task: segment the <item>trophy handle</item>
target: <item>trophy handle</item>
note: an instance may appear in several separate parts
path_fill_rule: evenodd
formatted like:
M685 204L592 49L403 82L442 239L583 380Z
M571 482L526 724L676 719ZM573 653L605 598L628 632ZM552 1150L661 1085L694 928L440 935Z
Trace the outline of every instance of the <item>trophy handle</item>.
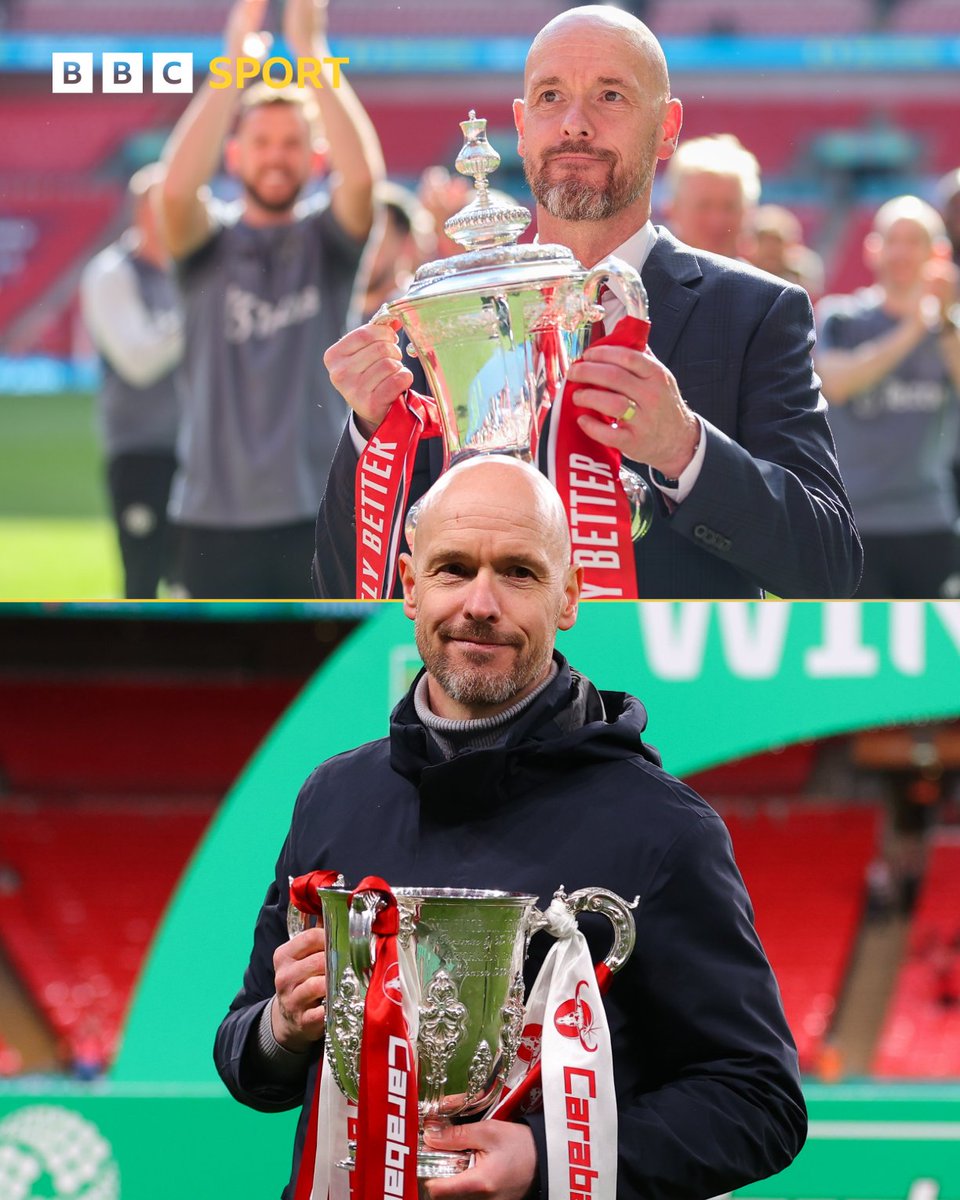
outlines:
M601 285L612 279L619 283L628 315L643 320L649 320L649 311L647 294L639 273L623 260L611 255L597 263L586 275L583 285L584 295L594 304L598 304Z
M319 911L313 912L305 912L298 908L291 899L288 903L286 914L286 923L288 938L293 938L306 929L322 924L322 917ZM338 874L328 886L340 888L345 886L343 874ZM288 875L288 887L292 889L295 879L293 875Z
M632 911L639 904L639 895L630 903L614 892L598 887L587 887L578 890L568 896L562 885L554 895L554 901L559 901L574 919L581 912L595 912L607 917L613 928L614 936L613 943L602 964L611 974L617 972L629 958L635 946L636 936L635 918ZM544 911L533 909L528 927L528 936L542 929L552 932L550 910Z
M376 959L376 940L373 933L373 924L378 913L386 906L384 900L376 892L365 892L354 897L350 907L348 922L348 929L351 963L355 972L359 977L368 982Z

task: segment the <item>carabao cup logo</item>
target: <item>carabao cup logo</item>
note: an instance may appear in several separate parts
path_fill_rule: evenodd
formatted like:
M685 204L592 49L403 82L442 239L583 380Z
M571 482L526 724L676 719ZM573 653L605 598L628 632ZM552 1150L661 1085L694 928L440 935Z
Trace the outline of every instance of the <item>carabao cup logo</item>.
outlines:
M580 994L588 986L586 980L581 980L577 986L575 996L564 1002L557 1008L554 1019L555 1029L564 1037L572 1039L577 1037L585 1051L592 1052L596 1051L598 1043L594 1027L595 1023L593 1013L587 1001Z
M30 1200L42 1197L54 1200L120 1200L120 1177L111 1147L94 1124L72 1111L54 1105L32 1105L15 1111L0 1122L0 1196L5 1200Z

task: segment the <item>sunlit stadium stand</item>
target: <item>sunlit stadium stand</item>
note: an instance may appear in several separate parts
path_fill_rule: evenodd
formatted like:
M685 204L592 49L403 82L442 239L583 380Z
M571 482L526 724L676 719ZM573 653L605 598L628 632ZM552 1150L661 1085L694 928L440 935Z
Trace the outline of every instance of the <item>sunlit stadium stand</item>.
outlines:
M895 992L874 1060L874 1074L884 1077L954 1079L960 1075L960 836L941 833L932 845L926 873L911 926L908 953L900 971Z

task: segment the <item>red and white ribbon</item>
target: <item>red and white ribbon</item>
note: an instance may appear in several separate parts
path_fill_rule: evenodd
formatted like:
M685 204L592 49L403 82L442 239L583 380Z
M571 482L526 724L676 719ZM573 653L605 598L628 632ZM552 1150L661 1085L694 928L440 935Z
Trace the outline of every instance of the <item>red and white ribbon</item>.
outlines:
M373 919L373 933L376 937L376 957L366 992L361 1049L356 1162L356 1195L359 1200L381 1200L385 1197L418 1200L417 1153L419 1135L417 1057L404 1013L401 966L398 951L399 914L396 898L386 881L370 875L360 882L353 895L376 892L385 903Z
M620 481L621 452L616 448L602 445L583 431L576 420L575 394L584 385L567 382L559 400L554 406L548 438L548 476L557 488L565 507L570 525L573 559L584 571L583 598L636 599L638 594L629 502ZM642 351L646 347L650 326L648 321L628 316L621 319L612 333L592 341L591 346L622 346Z
M519 1112L531 1111L542 1096L547 1142L549 1200L616 1200L617 1168L617 1112L610 1037L601 995L601 981L608 986L610 973L603 965L595 972L585 939L563 901L555 899L547 910L548 928L558 940L549 952L528 999L520 1051L507 1079L507 1092L489 1116L505 1120Z
M359 459L356 477L356 597L362 599L389 599L392 594L415 457L421 438L439 436L442 432L436 402L410 389L389 408L387 415L365 447Z

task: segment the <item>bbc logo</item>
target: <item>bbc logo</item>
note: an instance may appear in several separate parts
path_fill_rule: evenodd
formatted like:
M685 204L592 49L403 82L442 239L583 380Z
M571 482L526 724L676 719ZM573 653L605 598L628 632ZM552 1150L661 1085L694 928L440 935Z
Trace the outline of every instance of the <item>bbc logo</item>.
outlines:
M100 57L101 90L105 93L142 93L144 89L144 71L143 54L138 52L104 52ZM52 54L52 92L57 93L80 94L94 92L94 56L92 52L66 52ZM189 52L154 52L151 61L152 89L153 93L193 93L193 55Z

